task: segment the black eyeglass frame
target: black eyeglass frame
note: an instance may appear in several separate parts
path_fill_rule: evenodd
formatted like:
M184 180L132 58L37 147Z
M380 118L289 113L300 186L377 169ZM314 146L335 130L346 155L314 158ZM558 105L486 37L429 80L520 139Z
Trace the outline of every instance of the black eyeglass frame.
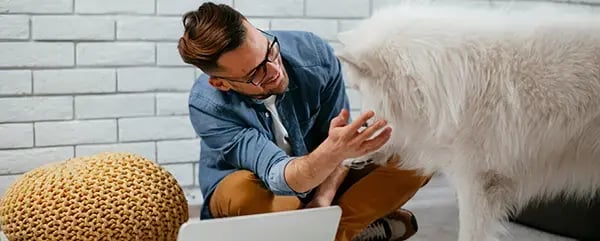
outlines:
M253 74L245 81L235 80L227 77L217 76L213 76L214 78L218 78L227 80L233 82L243 83L247 84L251 84L255 86L260 86L264 80L266 74L262 77L260 81L256 83L252 80L254 80L256 76L255 76L258 72L259 68L262 68L263 73L266 73L266 65L268 62L272 62L280 56L280 52L276 53L278 54L273 57L273 59L269 59L269 55L275 46L279 52L280 48L279 42L276 36L268 33L263 30L256 28L267 37L272 39L268 45L267 50L265 54L265 58L257 66L248 72Z

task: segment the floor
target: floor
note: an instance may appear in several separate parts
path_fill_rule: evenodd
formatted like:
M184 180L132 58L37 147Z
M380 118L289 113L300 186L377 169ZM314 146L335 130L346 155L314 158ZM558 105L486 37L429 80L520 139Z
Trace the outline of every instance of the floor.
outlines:
M414 241L456 241L458 234L458 212L454 189L446 184L444 177L436 176L431 181L431 182L418 192L404 207L414 213L417 217L420 229L418 233L409 240ZM518 224L509 223L510 236L501 237L500 241L510 241L514 240L523 241L571 241L575 240L553 235L535 230Z

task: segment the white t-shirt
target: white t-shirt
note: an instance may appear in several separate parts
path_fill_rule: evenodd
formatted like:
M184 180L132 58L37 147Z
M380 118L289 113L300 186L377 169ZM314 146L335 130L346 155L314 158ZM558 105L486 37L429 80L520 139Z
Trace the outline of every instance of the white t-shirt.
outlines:
M272 122L277 145L285 151L286 153L291 154L291 147L288 141L287 142L288 135L287 131L281 122L275 104L276 96L272 95L264 100L265 107L271 112Z

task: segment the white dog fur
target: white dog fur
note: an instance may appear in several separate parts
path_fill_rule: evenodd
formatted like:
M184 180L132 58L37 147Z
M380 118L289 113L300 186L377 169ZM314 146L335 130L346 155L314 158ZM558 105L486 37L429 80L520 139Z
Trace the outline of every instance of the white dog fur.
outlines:
M502 222L532 200L556 197L561 194L573 198L588 200L597 194L600 184L600 20L597 16L577 12L561 13L560 9L544 9L514 12L484 8L466 8L426 4L402 4L376 12L352 29L339 35L341 46L337 53L342 63L348 86L357 90L362 97L362 110L375 110L376 118L385 119L393 129L391 140L380 150L362 158L367 159L377 154L377 164L395 152L402 157L401 168L420 168L427 176L437 171L446 174L457 190L459 213L459 241L497 241L504 230Z

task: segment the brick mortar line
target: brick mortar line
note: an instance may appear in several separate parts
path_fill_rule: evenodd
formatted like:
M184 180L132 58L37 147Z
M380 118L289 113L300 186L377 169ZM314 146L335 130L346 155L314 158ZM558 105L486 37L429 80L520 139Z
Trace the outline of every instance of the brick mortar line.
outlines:
M157 16L158 16L158 0L154 0L153 3L154 1L154 15Z
M184 117L189 117L188 113L184 115L180 114L178 115L159 115L161 116L153 115L146 115L132 116L110 117L85 118L81 119L75 119L53 120L34 121L16 122L4 122L0 123L0 125L5 124L11 124L34 123L48 123L69 122L84 122L89 121L87 122L99 121L106 120L104 121L113 120L120 120L141 119L166 119L171 118L175 119L177 117L183 118Z
M116 142L119 143L121 142L120 134L118 133L120 133L120 129L119 125L121 117L116 117L118 118L114 118L115 123L116 127Z
M150 67L170 69L181 68L193 68L193 66L179 65L157 65L142 64L138 65L90 65L68 66L47 66L29 67L25 66L21 67L22 66L8 67L0 67L0 71L7 70L65 70L74 70L79 69L83 70L88 69L126 69L137 68Z
M45 13L11 12L9 13L0 13L0 15L18 15L41 16L88 16L92 17L95 16L99 17L122 18L148 17L161 18L182 18L183 14L161 14L157 15L153 14L138 14L134 13L128 14L102 13L77 13L73 14L67 13ZM299 18L306 19L336 19L340 18L349 19L359 19L364 18L369 16L332 16L312 15L307 12L305 16L304 13L301 15L264 15L246 14L245 16L249 18L256 18L285 19L295 19ZM600 3L596 5L600 5Z
M35 94L13 95L0 95L0 99L7 98L21 98L44 97L69 97L92 96L96 96L119 95L127 95L160 94L184 94L189 93L189 90L179 90L177 91L146 91L124 92L109 92L87 93L67 93L45 94L47 93L41 94Z
M157 116L158 116L158 93L154 93L153 95L153 99L154 115Z
M100 146L107 145L106 143L88 143L84 144L65 145L45 146L35 146L29 147L7 148L0 148L0 151L13 151L24 150L45 149L49 149L65 147L72 147L76 149L76 147L87 147ZM189 141L200 140L200 138L180 138L176 139L168 139L154 140L138 141L134 141L114 142L108 143L108 145L120 144L149 144L153 143L154 144L158 144L158 142L170 142ZM155 149L157 146L155 145Z
M63 97L73 97L71 98L80 97L89 97L102 96L131 95L135 95L137 96L155 94L180 94L184 95L189 94L189 91L178 91L176 92L115 92L107 93L109 92L103 93L91 93L77 94L73 95L73 93L57 94L32 95L14 95L0 96L0 100L2 99L17 98L21 99L38 97L42 98ZM160 115L155 111L154 117L177 116L187 116L190 114L178 114ZM0 124L7 123L13 123L11 122L0 122ZM350 87L346 87L347 91L351 89ZM78 120L88 120L86 119L75 119ZM16 123L23 123L23 122L17 121ZM24 121L25 122L29 121Z
M34 93L35 88L34 73L34 71L30 70L29 69L30 75L31 80L30 78L31 89L29 95L33 95L35 92ZM0 99L2 96L4 95L0 95Z
M153 143L154 147L154 158L157 163L159 163L158 156L158 141L154 141Z
M77 120L76 113L77 112L76 109L75 100L75 96L73 95L66 95L71 97L72 105L72 121Z
M29 35L28 41L29 39L29 41L33 40L33 28L31 15L30 17L29 15L28 19Z
M134 39L131 38L127 39L114 39L110 40L106 39L50 39L35 39L31 40L17 39L0 39L2 42L1 43L49 43L66 44L70 43L74 44L85 43L177 43L177 39L144 39L142 38L138 39Z
M121 43L129 43L152 44L177 44L177 38L169 39L157 39L135 38L128 38L126 39L0 39L1 40L0 44L5 43L33 43L31 44L40 43L70 44L76 45L81 44L91 44L95 43L102 44L108 44L112 43L116 44ZM329 19L333 22L350 21L359 21L363 19ZM271 19L269 22L269 28L272 30L280 30L285 28L273 28ZM116 35L116 29L114 34Z
M151 116L141 116L119 117L104 117L85 119L69 119L55 120L57 119L49 120L26 121L18 122L0 122L0 125L15 124L21 124L34 123L32 124L41 123L49 123L72 122L88 122L99 121L106 120L104 121L119 119L127 119L125 120L134 119L148 119L152 118L157 119L166 119L170 117L189 117L189 115L185 114L187 115L173 115ZM147 140L150 141L154 141L152 140Z
M73 11L73 12L14 12L4 12L0 13L0 15L25 15L36 16L40 15L61 16L103 16L126 17L146 16L147 17L180 17L183 15L180 13L171 13L161 14L156 11L153 13L123 13L117 12L95 13L78 13ZM549 3L547 2L553 3L569 5L582 5L595 6L600 7L600 3L595 2L575 1L547 0L531 0L532 2ZM259 15L247 14L246 17L277 18L293 18L302 17L313 18L316 16L306 15L307 16L301 15L278 16L276 15ZM495 3L506 2L509 0L489 0ZM350 18L363 18L367 16L361 17L350 16ZM337 18L335 17L323 17L326 18ZM73 9L76 7L73 5Z
M158 142L170 142L187 141L191 141L198 140L201 138L172 138L168 139L148 140L127 141L111 142L78 143L80 144L66 144L49 145L28 147L14 148L0 148L0 152L9 151L20 151L42 149L47 149L60 148L71 147L75 149L80 146L103 146L107 145L130 144L143 144L155 142L155 148L159 147L158 146ZM157 151L155 151L155 155L157 155Z

